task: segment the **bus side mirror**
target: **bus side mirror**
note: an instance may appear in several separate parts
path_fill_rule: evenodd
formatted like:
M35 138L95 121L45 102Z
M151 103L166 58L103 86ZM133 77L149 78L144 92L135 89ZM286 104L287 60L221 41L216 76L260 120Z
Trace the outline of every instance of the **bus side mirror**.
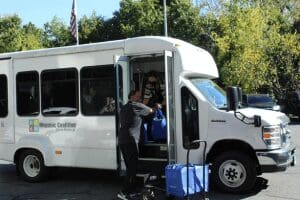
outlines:
M261 125L261 116L255 115L254 116L254 126L256 127L260 127Z
M240 104L241 104L242 98L242 92L241 88L235 87L228 87L226 91L227 97L227 111L232 111L230 110L236 111Z

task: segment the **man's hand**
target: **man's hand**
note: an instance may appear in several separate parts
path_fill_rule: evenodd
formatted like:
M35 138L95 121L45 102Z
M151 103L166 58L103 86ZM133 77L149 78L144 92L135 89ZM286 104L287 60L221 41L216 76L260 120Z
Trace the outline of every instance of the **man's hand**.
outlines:
M156 103L155 106L156 109L161 109L162 107L162 105L158 103Z

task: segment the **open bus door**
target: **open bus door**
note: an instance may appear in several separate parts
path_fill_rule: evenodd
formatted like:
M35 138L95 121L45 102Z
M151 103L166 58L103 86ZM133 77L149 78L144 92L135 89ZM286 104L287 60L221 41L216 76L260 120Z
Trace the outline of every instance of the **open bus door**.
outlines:
M169 51L164 51L165 76L166 98L166 103L167 131L167 138L168 164L171 164L176 163L176 147L175 132L176 134L175 125L176 121L175 112L175 103L174 82L174 58L173 53Z
M117 136L116 140L118 140L118 136L120 132L120 117L119 117L121 106L126 104L127 102L127 96L130 91L130 82L131 78L130 75L129 62L129 58L125 56L121 56L115 55L114 58L115 75L116 85L116 136ZM120 175L121 173L125 171L125 164L122 158L120 149L118 143L117 144L117 169Z
M139 145L138 175L143 176L152 173L158 175L164 175L166 165L176 163L175 126L175 114L174 73L174 61L172 52L166 51L161 54L153 55L150 56L146 55L138 57L142 62L137 61L138 65L137 66L142 68L146 73L154 69L153 65L157 64L155 69L159 72L163 72L164 76L163 80L165 93L165 111L167 125L166 132L166 139L162 138L155 138L151 137L153 133L153 126L147 120L146 133L141 131L141 134L144 134L144 139ZM134 64L131 59L130 65L134 67ZM149 132L149 124L151 128ZM163 133L159 134L157 134L163 136ZM160 123L159 120L155 122Z
M176 163L175 125L175 115L174 74L174 61L172 52L165 51L163 56L164 56L163 62L165 78L166 99L165 100L166 104L167 132L167 138L166 143L158 144L157 145L161 151L167 151L167 155L162 160L161 157L149 156L152 158L139 158L141 167L145 164L146 168L153 166L153 168L160 168L159 171L164 171L165 164ZM133 80L133 75L129 66L129 58L125 56L115 56L115 64L116 86L116 102L120 102L116 106L116 131L118 137L120 126L119 115L121 106L127 103L127 96L130 91L134 86L131 80ZM117 159L119 174L125 171L125 165L119 148L117 145Z

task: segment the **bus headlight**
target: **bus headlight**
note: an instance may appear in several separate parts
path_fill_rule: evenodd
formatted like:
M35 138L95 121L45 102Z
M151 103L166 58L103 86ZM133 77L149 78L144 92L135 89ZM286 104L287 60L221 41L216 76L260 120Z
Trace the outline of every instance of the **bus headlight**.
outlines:
M266 144L268 149L273 149L280 148L282 143L281 134L281 127L279 126L265 126L267 127L263 127L263 139L265 143Z

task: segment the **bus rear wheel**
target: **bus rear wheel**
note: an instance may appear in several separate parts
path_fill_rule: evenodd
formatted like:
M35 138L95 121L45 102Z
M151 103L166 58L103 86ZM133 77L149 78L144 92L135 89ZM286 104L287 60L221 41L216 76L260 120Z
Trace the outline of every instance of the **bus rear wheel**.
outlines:
M45 180L49 173L49 169L44 165L44 161L43 157L40 152L39 152L35 150L25 150L23 151L22 151L19 157L17 168L20 176L26 181L29 182L39 182Z

